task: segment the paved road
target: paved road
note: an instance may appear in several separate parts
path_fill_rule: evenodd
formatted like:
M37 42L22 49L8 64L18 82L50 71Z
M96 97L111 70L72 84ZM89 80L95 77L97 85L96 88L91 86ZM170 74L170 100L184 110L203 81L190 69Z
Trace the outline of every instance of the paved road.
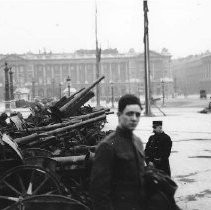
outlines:
M147 139L152 133L152 120L163 120L163 125L165 132L171 136L173 141L173 146L170 161L172 172L172 177L178 185L178 189L175 196L178 204L184 210L211 210L211 135L211 114L201 114L197 112L202 108L198 107L192 108L163 108L163 110L167 116L163 116L157 109L153 109L154 117L142 117L139 125L135 133L142 138L142 142L146 143ZM106 129L115 129L117 123L117 119L116 115L108 115L108 124L106 125Z

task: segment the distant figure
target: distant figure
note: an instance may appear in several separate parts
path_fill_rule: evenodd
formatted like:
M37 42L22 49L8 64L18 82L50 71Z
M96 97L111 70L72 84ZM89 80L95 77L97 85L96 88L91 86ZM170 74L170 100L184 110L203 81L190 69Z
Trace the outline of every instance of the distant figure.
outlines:
M150 136L150 137L146 145L145 152L145 157L147 166L148 165L153 166L158 169L162 170L167 174L170 176L171 176L171 174L169 162L169 157L171 152L172 144L171 138L162 130L162 121L153 121L153 129L154 135Z
M209 110L211 110L211 102L210 100L208 107ZM210 99L211 101L211 96Z

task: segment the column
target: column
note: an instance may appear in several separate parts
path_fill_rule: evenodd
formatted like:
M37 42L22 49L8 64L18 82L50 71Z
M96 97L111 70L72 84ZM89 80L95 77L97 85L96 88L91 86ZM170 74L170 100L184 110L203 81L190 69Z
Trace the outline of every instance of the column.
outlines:
M110 75L109 82L112 81L113 83L113 76L111 67L111 63L108 63L109 67L109 71Z
M52 66L49 68L51 68L52 76L51 81L53 79L55 75L54 74L54 65L50 65Z
M79 68L79 64L76 63L76 80L78 85L80 83L79 76L80 75Z
M84 67L85 80L85 84L88 84L88 78L87 80L88 76L87 69L87 64L85 64Z
M46 69L46 65L43 65L43 79L44 77L43 84L44 92L44 96L47 97L47 82Z
M4 67L5 75L5 109L10 109L10 103L9 88L9 73L8 75L9 69L7 64L5 61L5 69Z
M9 69L10 69L9 73L10 77L9 79L10 81L9 80L10 92L10 100L14 100L14 96L13 85L13 74L11 66Z
M121 74L120 63L117 63L118 75L118 83L121 83Z

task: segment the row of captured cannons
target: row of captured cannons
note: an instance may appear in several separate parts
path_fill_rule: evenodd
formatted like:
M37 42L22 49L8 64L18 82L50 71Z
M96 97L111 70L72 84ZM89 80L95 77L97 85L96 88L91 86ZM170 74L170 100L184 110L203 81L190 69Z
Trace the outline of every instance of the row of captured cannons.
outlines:
M94 93L91 89L95 87L104 77L101 77L88 87L80 90L74 94L68 97L65 96L59 100L50 104L45 104L38 102L29 104L30 110L30 115L24 119L20 112L15 112L8 115L5 113L0 114L0 209L59 209L88 209L91 205L88 189L92 160L96 146L103 138L112 131L102 131L106 122L106 115L113 114L109 109L102 107L93 107L84 104L94 97Z

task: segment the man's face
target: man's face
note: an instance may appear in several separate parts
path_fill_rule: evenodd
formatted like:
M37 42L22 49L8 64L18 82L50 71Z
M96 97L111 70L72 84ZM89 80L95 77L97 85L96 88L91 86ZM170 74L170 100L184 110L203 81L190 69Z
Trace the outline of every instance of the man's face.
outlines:
M139 122L141 114L141 110L140 106L136 104L131 104L133 105L127 105L123 111L124 112L118 113L119 122L119 126L122 128L126 128L132 131L135 129Z
M162 133L162 126L153 126L153 132L156 133Z

